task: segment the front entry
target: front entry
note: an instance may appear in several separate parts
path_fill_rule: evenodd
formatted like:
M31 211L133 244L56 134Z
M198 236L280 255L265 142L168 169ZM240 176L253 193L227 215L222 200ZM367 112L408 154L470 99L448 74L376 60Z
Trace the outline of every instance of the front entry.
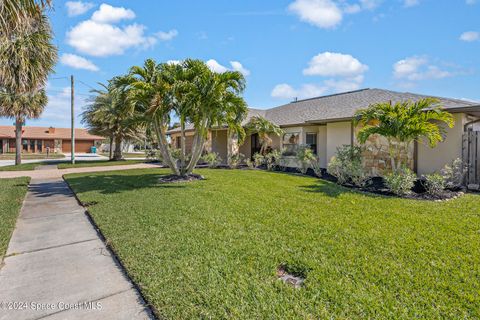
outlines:
M252 158L255 153L259 153L261 149L261 145L258 134L256 133L251 135L251 154Z

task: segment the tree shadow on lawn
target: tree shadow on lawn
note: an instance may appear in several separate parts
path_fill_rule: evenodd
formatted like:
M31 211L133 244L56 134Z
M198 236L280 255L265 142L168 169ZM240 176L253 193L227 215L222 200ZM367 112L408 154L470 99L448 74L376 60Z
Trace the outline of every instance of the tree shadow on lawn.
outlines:
M94 191L103 194L114 194L132 190L158 188L165 189L181 189L186 187L184 183L163 183L159 182L160 177L168 174L152 174L132 175L110 174L108 175L89 175L77 177L67 177L66 181L77 194Z
M373 198L378 198L383 196L378 195L367 192L341 186L329 181L319 179L313 184L301 186L299 187L306 192L317 193L321 193L329 197L337 198L343 194L358 194L366 196Z

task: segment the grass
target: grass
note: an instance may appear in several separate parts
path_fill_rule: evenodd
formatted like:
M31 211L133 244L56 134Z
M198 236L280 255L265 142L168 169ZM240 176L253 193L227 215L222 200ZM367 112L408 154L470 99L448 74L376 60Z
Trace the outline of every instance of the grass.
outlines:
M0 171L28 171L33 170L38 166L48 164L52 164L48 162L36 162L34 163L23 163L17 166L15 165L4 166L0 166Z
M145 158L145 153L143 152L141 153L124 153L122 154L125 159L134 158ZM109 157L109 153L101 153L101 155L108 157Z
M363 318L394 319L425 318L480 319L480 196L470 194L448 202L433 202L383 197L354 192L331 183L308 177L260 171L238 170L198 170L207 180L188 183L158 184L159 175L168 172L160 169L69 175L66 178L84 204L88 202L91 215L131 275L160 316L169 319L218 318L241 319L357 319ZM305 286L299 290L277 280L276 269L281 264L306 276Z
M65 158L65 155L61 154L50 153L47 157L46 153L23 153L22 155L22 159L26 160L49 159L61 159ZM6 153L4 154L0 154L0 160L15 160L15 153Z
M67 163L60 163L58 166L59 169L77 168L82 167L106 166L126 165L142 163L146 161L142 160L125 160L119 161L97 160L93 160L91 161L78 161L77 160L75 164Z
M5 253L16 222L17 217L27 190L29 178L23 177L22 178L8 179L0 179L0 232L0 264Z

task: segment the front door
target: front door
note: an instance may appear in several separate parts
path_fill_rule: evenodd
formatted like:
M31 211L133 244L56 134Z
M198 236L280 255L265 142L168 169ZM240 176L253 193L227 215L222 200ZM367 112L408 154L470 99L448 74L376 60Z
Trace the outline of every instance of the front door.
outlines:
M251 135L251 157L252 155L252 158L255 153L259 153L261 149L261 144L259 140L259 137L257 133Z

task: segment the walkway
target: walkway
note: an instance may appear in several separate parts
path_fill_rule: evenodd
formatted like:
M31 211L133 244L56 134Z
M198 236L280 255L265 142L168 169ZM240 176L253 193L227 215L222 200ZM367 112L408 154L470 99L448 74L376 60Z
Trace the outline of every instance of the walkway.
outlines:
M121 170L136 169L140 169L157 168L161 167L157 164L147 163L141 163L137 164L123 165L109 166L87 167L72 168L68 169L56 169L56 168L45 170L15 171L0 171L0 179L4 178L29 177L33 179L46 179L61 178L63 175L73 173L79 173L100 172Z
M0 270L0 319L148 319L152 317L138 293L107 249L66 183L60 177L62 173L87 172L92 169L96 171L130 169L146 166L129 165L112 167L82 168L63 170L40 170L27 172L33 177L4 260L4 264ZM41 173L47 173L43 178L39 178ZM14 310L6 310L11 306Z

